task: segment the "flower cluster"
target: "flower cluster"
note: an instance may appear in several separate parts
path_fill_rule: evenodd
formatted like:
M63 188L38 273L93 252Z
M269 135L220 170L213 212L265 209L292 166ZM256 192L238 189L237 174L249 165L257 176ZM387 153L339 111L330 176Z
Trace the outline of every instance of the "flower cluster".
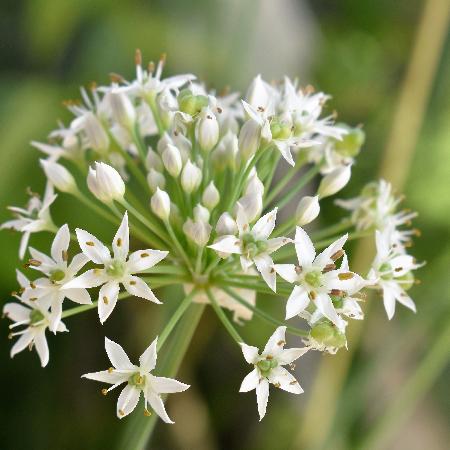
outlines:
M351 212L351 217L325 228L305 230L320 214L321 200L342 190L350 180L352 167L364 141L363 129L335 122L335 114L326 114L329 96L286 78L278 83L268 83L257 75L242 98L236 93L217 95L189 74L162 79L164 58L144 69L140 52L136 52L136 79L129 81L115 74L109 86L95 86L81 90L82 100L66 102L74 120L50 133L48 143L31 143L46 156L40 163L48 181L43 200L33 193L26 209L10 207L16 218L0 226L23 233L18 256L22 259L29 252L25 267L40 273L33 281L18 271L19 291L13 294L18 302L5 304L3 312L13 323L11 337L20 336L11 350L11 357L25 348L35 348L44 367L50 358L45 333L68 331L62 320L97 306L100 323L105 323L121 298L139 297L157 305L162 303L151 290L178 284L183 295L173 316L134 366L120 346L106 338L105 346L112 368L83 376L112 385L105 393L126 382L118 401L117 414L120 419L136 408L142 391L146 415L152 410L166 422L170 422L160 394L180 392L190 387L173 379L151 375L156 363L156 355L185 312L195 303L210 305L254 369L243 381L240 392L256 389L260 419L265 415L270 384L297 395L303 392L295 377L285 368L310 349L334 353L347 345L346 328L350 319L363 320L362 302L367 289L380 289L389 319L393 316L397 301L414 310L414 303L406 293L414 281L412 271L420 266L405 251L415 230L405 229L415 214L396 210L399 202L386 181L369 184L358 198L337 203ZM106 245L82 227L82 222L58 226L54 224L50 210L58 196L67 204L79 202L110 227L111 245ZM365 277L350 270L345 245L347 240L376 234L377 251L372 268ZM260 355L258 348L246 344L224 310L232 311L236 323L256 317L278 327ZM273 317L256 304L257 292L285 298L285 320ZM28 247L30 234L45 231L55 234L49 253ZM284 349L286 332L303 339L301 348ZM305 328L298 328L299 318L305 322ZM71 301L80 306L65 308ZM308 184L308 196L301 190ZM280 225L278 217L288 217Z

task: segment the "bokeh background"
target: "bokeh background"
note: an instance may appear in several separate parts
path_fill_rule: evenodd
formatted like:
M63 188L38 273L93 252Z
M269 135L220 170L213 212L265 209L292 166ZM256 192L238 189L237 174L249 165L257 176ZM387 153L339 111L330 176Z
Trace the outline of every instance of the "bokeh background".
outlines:
M400 307L393 322L387 322L380 300L371 302L363 329L352 324L349 350L334 357L309 354L298 363L297 373L306 392L300 398L273 391L269 411L262 424L258 424L254 394L236 393L246 370L240 354L210 311L203 318L179 377L194 386L184 394L170 399L168 407L177 424L157 427L151 449L248 449L263 450L304 449L443 450L449 447L450 394L448 361L450 354L450 234L450 50L448 34L448 0L342 0L338 1L262 0L126 0L0 0L0 221L7 220L6 206L25 203L27 186L41 192L45 182L37 164L39 154L28 145L30 140L44 140L59 119L69 118L60 101L78 97L78 85L92 81L107 83L109 71L132 77L134 49L140 47L146 59L157 59L162 51L168 54L167 73L194 72L211 87L220 88L228 85L242 92L254 74L261 73L266 79L278 79L286 73L333 95L332 107L338 109L341 119L352 124L363 123L368 138L351 181L341 196L354 196L363 183L382 174L406 195L405 206L421 212L415 224L423 232L412 250L419 260L428 262L418 275L423 282L411 291L419 309L416 315ZM104 334L119 341L136 357L154 336L164 318L147 310L145 302L133 301L123 303L102 328L94 311L66 320L71 333L50 339L51 364L43 371L35 354L23 352L10 362L7 320L0 323L0 449L7 450L132 449L123 436L133 419L116 420L114 395L101 397L98 384L80 380L81 374L107 365L103 347ZM0 297L4 303L16 286L14 269L18 264L18 234L0 233ZM113 231L90 218L72 202L59 202L54 215L61 222L87 227L108 238ZM271 329L256 319L241 330L248 340L262 345ZM354 264L362 270L372 257L370 243L360 243L355 250ZM343 214L330 203L321 223L331 223ZM178 293L170 290L161 293L169 309L175 305ZM264 306L280 314L279 306L269 299L260 299ZM33 237L33 246L48 245L50 236Z

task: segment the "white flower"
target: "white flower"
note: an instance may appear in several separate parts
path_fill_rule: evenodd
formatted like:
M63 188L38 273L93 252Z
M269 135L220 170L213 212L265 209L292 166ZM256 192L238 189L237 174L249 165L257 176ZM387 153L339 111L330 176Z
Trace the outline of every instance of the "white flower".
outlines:
M87 178L87 185L92 194L100 201L106 203L110 203L114 201L122 201L125 193L125 183L117 170L107 164L100 162L95 162L95 170L89 167L89 172Z
M277 328L266 344L264 350L260 355L258 348L242 343L241 346L244 357L246 361L254 366L253 371L248 374L244 379L240 388L240 392L248 392L255 389L257 398L258 412L261 420L265 416L269 395L269 384L294 394L301 394L303 390L294 376L282 366L290 364L308 351L308 347L284 349L286 327L282 326Z
M302 226L310 223L316 219L320 212L319 200L318 196L304 196L300 201L297 207L296 212L296 219L297 225Z
M286 304L286 319L290 319L302 312L312 303L322 316L328 319L340 329L345 329L345 324L337 313L330 296L353 290L362 283L362 279L355 273L336 268L334 262L343 255L342 247L347 239L346 235L337 240L319 254L317 256L312 242L308 235L301 227L296 227L295 246L299 265L289 264L281 264L275 265L275 269L280 276L288 282L296 284Z
M20 336L11 349L11 358L26 348L30 348L35 347L41 362L42 367L47 366L49 359L49 351L45 333L50 324L50 317L47 306L37 301L30 301L20 297L16 297L23 303L6 303L3 309L3 314L14 322L10 327L12 329L21 326L26 326L26 328L18 332L11 333L10 337ZM19 283L23 290L29 288L29 280L17 270L17 276ZM55 331L61 332L68 331L63 322L60 321Z
M117 407L117 417L120 419L126 416L132 412L138 404L141 394L143 392L145 412L148 416L147 405L149 404L152 410L166 423L174 423L167 414L161 396L162 394L183 392L191 386L180 382L174 379L154 376L151 372L154 370L157 360L157 337L139 358L139 365L132 364L127 355L121 346L108 338L105 338L105 349L109 359L113 367L106 370L82 375L82 377L106 383L113 385L108 389L101 390L105 395L113 389L126 382L126 384L118 398Z
M370 272L368 278L377 280L376 284L382 289L384 306L389 320L393 318L395 311L397 301L405 306L416 313L416 308L414 302L405 291L413 284L414 280L411 272L424 264L417 264L412 256L399 252L398 246L392 247L391 229L387 229L383 232L376 230L376 245L377 253Z
M47 183L43 200L33 194L30 199L26 208L12 207L7 208L16 215L17 219L11 220L4 223L0 226L0 229L13 229L23 233L19 249L19 256L22 260L24 256L28 245L30 235L35 232L48 231L54 231L56 227L53 223L49 208L58 196L54 194L52 183Z
M212 228L210 224L201 220L193 220L189 218L183 225L183 231L188 238L198 246L203 247L208 243L210 236Z
M82 252L74 256L70 265L68 262L68 250L70 242L70 233L67 225L63 225L56 234L51 247L51 257L48 256L30 247L31 259L29 265L33 268L45 274L47 278L40 278L31 282L21 297L31 302L37 299L45 304L49 304L51 308L50 322L49 329L56 333L61 319L63 300L67 298L79 304L91 304L91 299L87 290L83 288L64 289L64 285L73 280L78 272L89 260Z
M114 86L105 96L110 108L111 115L115 122L122 126L131 131L135 125L137 116L135 107L129 97Z
M74 178L70 172L62 165L51 160L45 160L41 159L40 162L42 166L47 178L56 188L62 192L71 193L76 192L78 189Z
M140 297L156 303L161 303L155 296L149 286L140 278L133 275L144 272L155 265L167 256L168 252L148 249L136 251L129 255L129 235L128 216L126 212L112 243L113 257L107 247L94 236L83 229L76 229L77 238L81 249L88 259L97 264L103 265L103 267L89 270L71 281L64 285L64 289L101 287L98 300L98 311L101 324L107 319L112 312L117 301L121 283L130 295Z
M200 147L203 152L208 152L212 150L217 143L219 139L219 125L217 119L215 115L209 107L207 107L202 110L200 114L197 122L195 131L196 135L196 139L198 140Z
M350 179L351 175L351 165L347 165L336 169L324 176L320 183L318 190L318 194L320 199L333 195L341 190L346 186Z
M270 254L291 241L291 240L285 237L269 238L275 226L277 212L276 208L259 219L251 229L250 227L247 216L243 208L238 204L237 219L236 221L238 229L239 237L232 235L225 235L219 238L214 244L209 247L224 255L239 254L242 268L245 272L254 264L267 284L272 290L276 291L276 274L273 266L274 264Z

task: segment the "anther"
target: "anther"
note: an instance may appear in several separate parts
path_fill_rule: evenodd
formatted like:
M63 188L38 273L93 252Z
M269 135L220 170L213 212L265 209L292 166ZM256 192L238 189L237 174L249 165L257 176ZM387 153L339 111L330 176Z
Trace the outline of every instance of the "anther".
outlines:
M326 273L336 269L336 268L335 264L327 264L322 271L322 273Z
M222 108L218 107L216 108L218 113L221 114L223 112Z
M312 291L308 293L308 295L310 299L311 300L315 300L316 298L316 293L313 291Z
M335 261L342 257L345 253L342 249L340 250L339 250L332 255L331 254L331 258L334 262Z
M398 267L394 269L395 272L399 272L403 270L403 268L402 267Z
M165 64L167 57L166 53L162 53L160 57L160 62L161 64Z
M11 294L11 296L15 296L14 297L18 295L18 292L16 291L12 291Z
M39 267L42 263L42 262L35 259L29 259L28 263L30 266L34 266Z
M36 285L32 282L30 282L30 286L32 289L36 289Z
M338 274L339 281L340 280L348 280L353 278L354 276L355 275L351 272L346 272Z
M274 383L274 387L279 388L280 388L281 384L280 386L280 383L276 382L278 383Z
M104 304L108 304L109 302L108 297L107 296L103 296L103 300Z
M119 83L124 81L124 79L120 74L114 73L110 73L109 76L112 83Z
M120 238L118 238L116 242L118 247L121 247L122 245L122 239Z
M136 281L132 280L128 283L133 286L136 285Z
M86 244L88 246L95 246L94 242L90 241L87 241Z
M207 115L206 118L210 120L212 120L212 116L211 115Z
M124 416L125 414L125 412L123 410L119 409L119 411L118 411L120 416Z
M279 346L282 346L286 344L287 343L283 340L281 340L277 342L278 347Z
M147 71L148 69L149 74L152 74L155 68L155 65L153 61L150 61L147 66Z
M298 383L298 382L299 381L295 380L289 383L290 385L294 385Z
M136 49L135 52L135 65L140 66L142 65L142 54L140 49Z
M302 273L302 267L300 266L296 266L295 269L295 271L297 274L298 275Z
M28 300L33 301L35 301L39 299L36 297L32 297Z
M152 415L152 413L146 409L144 409L144 416L148 417Z
M66 250L62 250L62 260L64 261L68 261L68 252Z
M151 255L148 255L150 254L143 252L145 253L141 253L140 256L141 258L145 258Z
M273 359L273 356L271 355L267 355L266 358L266 360L270 360L269 361Z
M10 339L10 341L13 337L13 333L12 332L8 334L8 339Z
M101 389L101 391L102 395L106 396L108 392L109 391L105 388Z
M341 290L337 289L332 289L330 292L331 295L336 296L343 297L345 294L345 292Z

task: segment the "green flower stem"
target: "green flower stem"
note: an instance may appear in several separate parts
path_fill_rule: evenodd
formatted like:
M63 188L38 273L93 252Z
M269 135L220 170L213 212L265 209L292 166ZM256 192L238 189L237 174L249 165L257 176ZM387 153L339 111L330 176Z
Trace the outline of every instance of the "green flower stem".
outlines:
M151 97L146 98L146 102L149 106L151 110L154 119L157 126L159 135L161 136L164 134L165 130L164 126L161 120L158 109L156 103L155 97L151 95Z
M116 225L120 223L120 221L107 211L105 210L78 190L77 192L73 194L78 200L94 212L108 221L113 224Z
M170 345L161 357L161 364L158 364L158 375L162 375L172 378L176 376L180 365L190 344L192 338L205 308L206 304L192 304L181 319L170 341ZM146 448L159 417L155 413L148 417L135 413L130 419L129 425L122 437L118 442L117 449L138 450L142 450ZM163 398L168 397L163 394Z
M184 268L183 267L179 267L172 265L163 264L159 264L147 270L141 273L144 274L167 274L174 275L187 276L188 274Z
M328 236L337 234L347 230L352 227L352 223L350 219L345 219L335 224L330 226L319 230L315 232L311 233L312 240L316 240L325 238Z
M223 310L218 304L215 298L210 289L206 289L206 293L214 310L224 326L227 330L230 335L235 341L239 345L244 342L243 340L226 315Z
M194 297L197 293L196 289L193 289L184 299L179 305L171 317L169 321L165 326L158 338L157 347L158 352L162 347L166 341L175 326L191 304Z
M140 133L139 124L140 123L136 122L130 131L131 134L134 142L138 150L141 159L143 164L145 165L146 159L146 149Z
M403 386L400 392L396 395L394 400L370 429L364 440L357 448L360 450L374 450L386 447L387 441L394 430L398 429L402 422L404 422L415 406L432 385L445 367L449 359L450 337L450 321L447 320L441 332L415 372Z
M192 272L194 271L191 262L184 249L177 237L169 220L166 220L165 223L166 226L172 241L175 246L177 250L177 251L184 261L188 269Z
M233 290L232 290L224 286L220 288L226 293L232 297L239 303L251 310L257 315L268 322L277 326L286 326L286 330L290 333L302 337L307 337L309 333L307 331L298 329L287 325L285 323L274 318L269 314L259 308L254 306L248 302L240 296Z
M195 267L195 271L197 274L201 274L202 264L202 258L204 250L204 247L199 247L197 253L196 263Z
M271 186L272 181L277 169L280 157L281 157L281 153L280 152L276 152L273 157L274 158L269 158L269 163L270 169L265 177L263 177L264 181L264 201L265 199Z
M319 165L315 165L308 170L290 191L282 198L280 200L277 205L279 209L283 208L307 183L313 179L315 175L319 172ZM268 208L268 202L266 208Z
M297 161L295 165L289 169L283 177L278 183L270 192L265 201L267 205L271 203L281 192L284 188L305 164L303 162Z
M295 228L297 224L297 219L294 214L294 216L293 217L275 229L271 237L278 237L284 235L288 235L295 230Z

